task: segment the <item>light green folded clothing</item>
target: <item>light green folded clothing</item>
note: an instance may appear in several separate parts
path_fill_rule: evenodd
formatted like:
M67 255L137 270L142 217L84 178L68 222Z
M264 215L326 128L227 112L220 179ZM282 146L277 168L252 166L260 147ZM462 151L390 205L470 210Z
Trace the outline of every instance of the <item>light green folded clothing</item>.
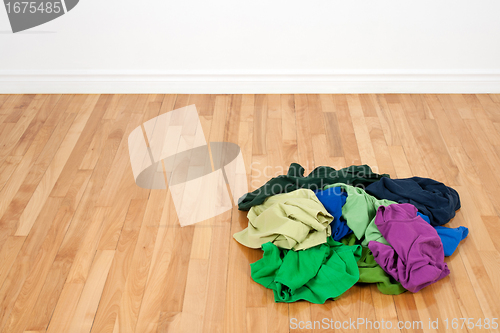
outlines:
M258 205L251 208L247 215L249 222L248 227L240 232L234 234L234 238L240 243L251 248L261 248L261 245L270 242L283 249L304 250L325 243L331 234L330 222L334 219L327 211L318 199L312 190L306 189L300 189L291 192L275 195L266 199L263 204Z
M341 187L348 194L346 202L342 208L342 216L345 220L347 225L353 232L357 239L363 241L360 243L364 246L367 246L369 241L377 241L384 244L389 245L389 244L382 235L375 224L375 218L378 207L382 206L386 206L397 203L396 202L384 199L380 200L368 194L361 188L351 186L344 184L338 183L323 187L326 189L333 187Z

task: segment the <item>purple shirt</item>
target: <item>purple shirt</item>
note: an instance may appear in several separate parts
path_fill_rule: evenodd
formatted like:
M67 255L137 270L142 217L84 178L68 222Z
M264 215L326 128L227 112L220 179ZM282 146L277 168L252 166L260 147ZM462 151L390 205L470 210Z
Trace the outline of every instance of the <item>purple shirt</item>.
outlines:
M415 292L447 276L450 272L444 260L443 245L435 229L417 215L417 208L411 204L393 204L386 206L380 206L376 214L375 223L381 233L391 246L374 241L369 242L368 247L373 253L375 261L389 274L411 292Z

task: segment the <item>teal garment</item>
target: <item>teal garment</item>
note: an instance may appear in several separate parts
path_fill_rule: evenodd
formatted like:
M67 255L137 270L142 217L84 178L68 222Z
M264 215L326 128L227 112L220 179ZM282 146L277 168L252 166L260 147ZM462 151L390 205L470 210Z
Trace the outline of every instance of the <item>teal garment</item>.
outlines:
M362 247L362 253L360 258L357 262L360 277L358 283L377 283L377 288L381 293L391 295L399 295L407 290L397 281L384 271L381 267L375 260L372 251L367 247ZM343 244L352 246L359 242L353 234L344 237L341 241Z
M280 248L298 250L307 249L321 244L327 242L327 237L331 235L331 228L330 224L333 218L321 203L312 190L304 189L300 189L292 192L277 195L267 198L263 204L252 207L247 215L249 222L247 228L239 232L234 234L234 238L241 244L251 248L261 248L262 244L269 242L273 243Z
M346 202L342 208L342 216L345 220L348 226L353 232L357 239L361 240L362 246L367 246L369 241L377 241L386 245L389 245L380 232L375 224L375 218L377 210L379 206L387 206L396 203L392 201L383 199L379 200L365 192L362 188L352 186L338 183L336 184L328 185L323 189L327 189L333 187L341 187L348 194Z
M347 246L328 237L327 243L302 251L280 249L275 245L269 242L262 245L264 252L263 258L250 265L252 280L274 291L275 302L292 302L303 300L322 305L327 299L339 297L359 280L359 272L357 262L361 255L361 249L359 245Z

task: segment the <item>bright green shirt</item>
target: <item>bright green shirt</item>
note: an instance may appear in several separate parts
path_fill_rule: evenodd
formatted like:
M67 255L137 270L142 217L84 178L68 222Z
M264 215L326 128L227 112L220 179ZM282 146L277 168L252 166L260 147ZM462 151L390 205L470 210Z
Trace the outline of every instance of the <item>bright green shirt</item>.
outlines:
M264 252L263 258L250 265L252 280L274 291L275 302L294 302L300 300L305 300L313 303L322 304L328 299L336 299L355 284L359 278L359 272L357 264L361 254L361 245L348 246L328 238L327 243L302 251L295 251L280 249L270 242L262 245Z

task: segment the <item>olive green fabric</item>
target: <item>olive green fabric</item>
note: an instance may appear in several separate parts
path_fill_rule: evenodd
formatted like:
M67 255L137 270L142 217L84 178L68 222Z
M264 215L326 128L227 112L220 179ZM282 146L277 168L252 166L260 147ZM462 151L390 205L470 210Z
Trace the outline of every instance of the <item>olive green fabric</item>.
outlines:
M300 189L292 192L276 195L268 198L263 204L252 207L247 215L249 222L248 227L240 232L234 234L234 238L240 243L251 248L261 248L262 244L269 242L273 243L280 248L298 250L306 249L327 242L327 236L331 236L331 228L329 224L332 222L333 218L324 207L315 195L313 191L306 189Z
M297 251L280 249L271 243L266 243L261 246L264 251L264 257L251 265L251 276L253 280L274 292L275 302L294 302L300 300L305 300L313 303L322 304L328 299L338 297L355 284L359 278L359 271L356 263L362 254L360 245L347 246L328 237L327 243L302 251Z
M362 247L362 253L360 258L357 263L359 271L359 283L377 283L377 287L382 294L397 295L406 291L406 289L397 281L384 271L381 267L375 260L371 250L367 247ZM341 242L346 245L356 245L357 241L355 235L351 234L343 238Z
M384 177L390 177L386 174L379 175L373 172L370 167L366 165L356 166L350 166L339 170L326 166L320 166L313 170L308 176L304 177L304 168L300 165L296 163L292 163L289 168L288 173L271 179L266 184L252 192L246 194L238 200L238 204L239 210L248 210L252 207L263 203L265 199L273 195L290 192L302 188L317 190L322 188L327 185L337 183L343 183L356 186L357 185L365 187L379 180Z
M380 232L375 224L375 218L377 210L379 206L387 206L396 203L392 201L383 199L379 200L368 194L361 188L338 183L336 184L328 185L323 189L327 189L333 187L341 187L348 194L346 202L342 208L342 216L345 220L347 225L353 232L357 239L361 240L362 246L367 246L369 241L377 241L384 244L389 245Z

